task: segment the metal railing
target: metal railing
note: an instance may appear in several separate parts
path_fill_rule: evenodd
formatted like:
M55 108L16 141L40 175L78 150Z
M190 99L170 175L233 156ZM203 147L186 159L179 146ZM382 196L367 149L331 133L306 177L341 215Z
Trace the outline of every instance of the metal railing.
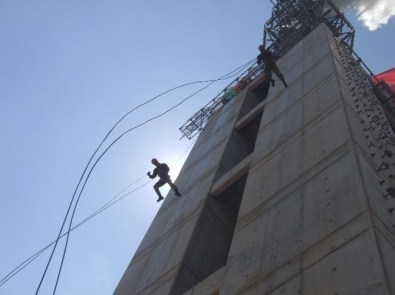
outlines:
M263 43L268 50L272 51L277 59L282 56L295 45L320 24L325 23L332 31L335 37L346 45L352 50L355 32L354 28L331 0L270 0L273 3L272 16L265 24L264 37ZM186 137L190 139L197 135L204 127L209 118L221 108L227 101L227 95L230 95L229 91L234 91L241 82L248 83L255 79L263 70L263 65L253 65L232 82L215 97L190 118L188 121L179 128L183 135L181 138Z
M277 2L271 1L274 5L272 12L272 17L266 22L265 26L263 43L266 47L270 46L272 51L279 57L283 55L320 24L325 23L339 40L345 43L352 48L354 43L355 29L347 19L331 0L277 0Z
M190 139L197 135L204 127L209 118L226 104L229 100L233 98L231 92L234 91L235 96L258 76L262 73L263 69L263 65L255 64L251 66L235 79L216 96L196 113L185 123L179 128L182 133L183 134L181 138L186 137Z

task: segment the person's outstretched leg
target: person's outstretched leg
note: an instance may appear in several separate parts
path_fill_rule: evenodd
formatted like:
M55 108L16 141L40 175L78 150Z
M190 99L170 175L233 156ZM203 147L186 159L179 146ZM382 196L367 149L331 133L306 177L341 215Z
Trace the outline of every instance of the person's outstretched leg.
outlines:
M157 202L159 202L163 200L164 199L159 190L159 187L163 186L166 182L164 180L160 179L153 187L154 187L154 189L158 196L158 198Z
M288 85L285 80L284 75L281 73L280 72L278 76L279 78L283 83L286 89L288 86Z
M173 190L174 191L176 196L181 196L181 195L176 185L171 181L170 177L169 177L167 182Z
M283 83L286 89L288 86L288 85L285 80L284 75L281 73L276 65L273 65L272 69L273 71L277 76Z

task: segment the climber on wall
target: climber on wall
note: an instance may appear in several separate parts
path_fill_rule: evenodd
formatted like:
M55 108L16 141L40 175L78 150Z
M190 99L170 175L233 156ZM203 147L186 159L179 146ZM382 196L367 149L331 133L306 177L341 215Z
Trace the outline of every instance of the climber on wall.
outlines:
M150 162L157 167L154 169L152 175L149 171L147 174L151 179L153 179L157 176L159 176L159 180L153 187L158 196L158 198L157 202L159 202L163 200L164 199L159 190L159 187L163 186L164 184L168 183L173 190L175 191L175 195L177 196L181 196L181 195L178 189L171 180L169 174L168 174L170 169L167 164L163 163L159 163L157 159L153 158Z
M264 70L264 74L271 79L271 75L273 71L277 76L283 83L286 88L288 87L283 74L282 74L277 66L272 52L268 50L266 50L264 46L260 45L258 48L261 53L257 56L257 63L261 65L262 61L265 67ZM272 85L274 84L272 81Z

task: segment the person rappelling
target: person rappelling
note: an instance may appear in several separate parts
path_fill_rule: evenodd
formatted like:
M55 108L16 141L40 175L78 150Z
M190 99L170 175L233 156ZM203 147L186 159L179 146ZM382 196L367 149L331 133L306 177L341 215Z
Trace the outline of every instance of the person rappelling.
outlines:
M159 176L159 180L153 187L158 196L158 198L157 202L161 202L164 198L161 194L159 190L159 187L163 186L164 184L168 183L175 193L176 196L181 196L181 195L178 189L174 183L172 182L170 177L168 173L169 173L170 169L167 164L163 163L159 163L157 159L153 158L150 162L157 167L154 169L152 175L149 171L147 174L151 179L153 179L157 176Z
M283 75L280 71L276 64L275 59L272 52L268 50L267 51L263 45L259 45L258 49L261 53L257 56L257 63L260 64L263 62L264 66L264 74L267 78L271 79L272 72L274 72L278 78L282 81L286 89L288 86ZM273 86L273 81L272 84Z

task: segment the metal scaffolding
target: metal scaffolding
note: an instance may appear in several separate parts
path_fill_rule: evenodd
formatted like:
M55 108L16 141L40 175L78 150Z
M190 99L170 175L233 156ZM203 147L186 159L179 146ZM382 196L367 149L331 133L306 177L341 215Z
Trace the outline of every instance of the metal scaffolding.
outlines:
M324 23L330 28L338 40L350 48L353 47L355 31L353 27L331 0L269 0L273 3L272 16L265 24L263 44L279 58L305 37L309 33L316 28L319 24ZM199 133L204 127L209 118L223 106L226 102L225 98L229 90L237 86L240 81L246 81L250 82L263 72L263 66L253 65L230 84L205 106L190 118L185 124L180 127L180 130L184 136L190 139Z
M272 16L265 24L263 44L279 57L283 55L305 37L309 33L316 28L319 24L324 23L330 28L335 36L342 42L352 48L354 41L355 31L352 25L345 17L331 0L301 0L297 1L291 0L270 0L273 3Z
M263 65L254 64L246 70L238 77L234 80L224 89L207 104L203 107L196 113L185 123L179 128L183 134L181 138L186 137L189 139L193 138L196 135L204 128L205 124L210 117L225 105L228 101L226 98L230 90L237 88L241 85L240 90L262 73L263 69Z

